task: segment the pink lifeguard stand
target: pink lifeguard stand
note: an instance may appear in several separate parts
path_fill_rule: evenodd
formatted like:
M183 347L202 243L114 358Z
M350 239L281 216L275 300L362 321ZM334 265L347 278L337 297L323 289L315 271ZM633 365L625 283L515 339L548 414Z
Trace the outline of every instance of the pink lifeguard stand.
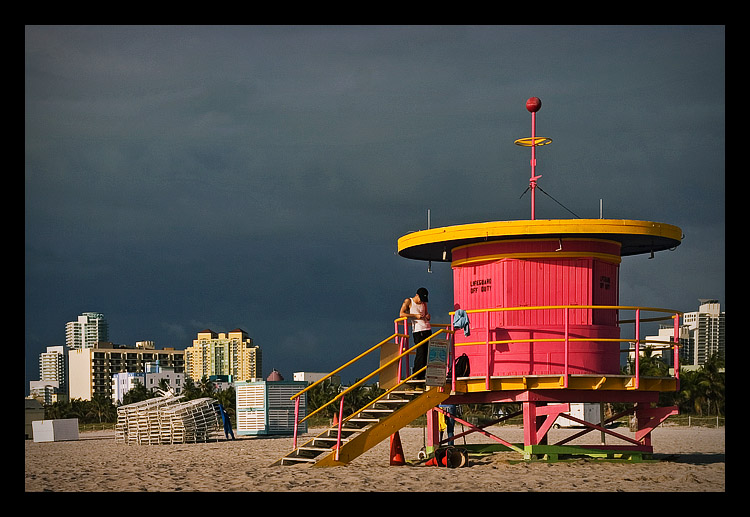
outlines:
M660 392L679 390L678 332L680 311L649 307L619 306L619 266L623 257L672 249L681 244L682 230L674 225L647 221L602 219L535 219L535 192L540 175L536 173L536 148L551 143L551 139L536 136L536 116L542 102L534 96L525 104L532 117L532 137L515 140L517 145L531 148L531 219L476 223L429 229L408 234L398 239L398 254L408 259L452 263L454 290L454 311L465 311L470 322L468 335L460 329L453 329L453 358L466 353L470 361L470 376L450 380L451 396L444 404L487 403L522 403L524 434L523 454L527 457L579 454L638 457L652 452L650 430L678 410L674 407L652 408ZM674 341L656 345L674 351L674 377L642 377L638 371L641 322L674 319ZM597 423L582 421L568 415L571 403L631 402L637 425L635 437L618 434L605 426L623 413ZM560 415L585 427L584 433L597 429L626 443L618 445L596 444L573 448L562 443L547 444L547 432ZM635 358L636 372L621 374L621 355L627 351ZM432 446L437 445L436 409L428 417ZM623 337L621 325L634 324L634 332ZM498 442L520 451L520 447L497 438ZM644 318L643 312L656 313L656 317Z

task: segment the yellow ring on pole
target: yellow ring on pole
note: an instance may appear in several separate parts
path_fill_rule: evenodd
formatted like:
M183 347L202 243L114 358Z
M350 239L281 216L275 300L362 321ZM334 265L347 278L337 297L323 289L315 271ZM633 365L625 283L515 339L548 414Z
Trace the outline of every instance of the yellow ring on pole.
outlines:
M528 137L514 140L514 144L525 147L540 146L546 145L552 142L552 139L545 137L534 137L536 138Z

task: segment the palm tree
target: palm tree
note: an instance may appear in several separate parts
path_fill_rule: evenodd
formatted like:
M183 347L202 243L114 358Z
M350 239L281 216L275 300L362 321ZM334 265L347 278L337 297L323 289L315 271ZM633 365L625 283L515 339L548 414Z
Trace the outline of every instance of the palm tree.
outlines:
M182 394L186 400L193 400L201 397L200 389L196 385L194 381L191 377L186 377L185 382L183 388Z
M209 379L205 374L200 380L198 384L198 388L200 391L202 397L212 397L215 391L215 387L213 383Z
M236 391L234 387L231 386L226 389L215 392L214 397L225 409L230 417L230 419L235 416L236 412L235 404L236 398ZM236 423L236 417L235 420Z
M80 398L75 398L71 400L70 413L64 418L78 418L80 422L84 419L87 412L87 401L85 401Z
M681 408L690 413L694 413L702 416L703 412L703 406L705 402L705 383L702 382L702 377L699 370L687 370L681 369L680 374L680 386L679 399Z
M644 346L642 354L639 358L639 375L643 376L660 377L665 377L669 375L669 367L664 361L661 355L654 355L652 346ZM630 372L635 370L634 364L630 368ZM631 360L627 361L631 364Z
M385 390L369 385L363 384L348 392L344 397L343 415L347 416L365 406L371 401L381 394ZM341 386L332 384L329 379L307 391L307 406L308 412L312 412L333 399L343 390ZM331 418L339 412L339 403L337 402L326 407L323 411L324 416ZM359 381L358 378L355 383Z
M45 419L51 420L56 419L62 419L67 418L71 411L71 404L69 400L63 401L57 401L49 405L45 406Z
M713 355L697 370L680 369L680 391L674 394L674 399L679 405L682 412L697 414L701 416L705 413L711 414L712 409L718 416L724 413L725 387L725 376L721 369L724 363L718 356Z
M348 415L364 407L368 402L374 398L370 392L370 387L363 384L353 389L345 395L344 404L344 415ZM358 378L355 382L360 382Z
M713 409L717 416L721 414L724 403L725 383L725 376L720 370L724 365L723 361L716 353L707 358L699 372L707 407L707 412L710 416L713 402Z
M158 387L160 390L165 392L169 391L170 387L170 385L168 379L164 378L162 378L159 382Z
M116 415L116 409L112 403L111 399L103 395L96 395L87 405L87 411L85 415L88 419L89 417L97 419L99 423L112 421Z
M334 398L340 391L340 386L332 384L330 380L326 380L315 386L306 392L307 398L307 407L309 413L319 408ZM338 414L338 404L331 404L323 410L324 415L330 418L333 418L334 414Z
M123 396L122 404L125 405L146 400L155 396L155 394L146 388L145 385L138 381L135 381L135 385L126 393Z

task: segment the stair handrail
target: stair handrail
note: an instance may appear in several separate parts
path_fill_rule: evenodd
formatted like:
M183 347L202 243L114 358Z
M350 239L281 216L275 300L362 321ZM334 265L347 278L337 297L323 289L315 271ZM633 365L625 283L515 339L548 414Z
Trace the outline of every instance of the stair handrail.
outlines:
M350 419L354 416L364 411L369 407L381 401L385 397L394 391L398 390L398 389L418 375L426 370L426 365L419 370L415 372L394 386L386 390L382 393L359 409L355 411L350 415L343 419L345 421Z
M290 397L290 400L294 400L301 396L302 394L321 383L330 378L337 373L359 360L366 355L377 349L392 339L404 336L401 334L395 333L372 347L323 377L309 385L300 391Z
M339 431L337 438L337 450L341 445L340 443L341 439L340 432L342 423L347 421L356 415L364 411L369 407L377 403L392 392L395 391L414 377L420 373L426 370L426 366L425 366L391 388L385 391L377 397L369 402L364 406L359 409L348 416L340 420L337 426ZM300 447L302 447L314 441L317 437L313 437ZM293 450L297 449L295 439L295 443Z
M420 369L380 395L346 417L343 417L343 404L344 398L342 393L340 405L339 416L337 427L336 458L338 462L341 446L343 424L355 416L366 410L368 407L373 406L387 395L394 391L413 378L426 370L427 366L426 365Z
M448 329L440 329L429 336L384 364L343 391L339 393L332 399L304 417L299 422L303 422L332 403L342 398L348 393L352 391L385 369L426 343L434 337L442 333L447 333ZM395 336L393 335L377 345L343 366L348 366L377 347L381 346ZM410 376L404 381L399 384L402 384L412 377L423 370L419 370ZM294 398L306 390L303 390L291 398ZM333 372L341 371L342 366ZM305 388L309 389L312 385Z
M345 390L332 399L301 419L299 414L301 395L315 386L330 378L334 375L362 358L391 340L397 338L408 338L408 334L402 334L395 332L385 339L315 382L306 387L290 397L290 399L295 401L293 438L293 448L296 449L298 430L299 424L303 422L337 400L340 400L341 407L339 412L343 412L343 398L346 394L362 384L418 348L438 334L452 332L452 328L448 329L448 325L439 324L435 324L436 327L444 327L439 330L410 348L402 352L396 357L384 364L367 376ZM394 325L397 331L398 322L403 318L398 318L394 321ZM399 379L401 373L399 364Z
M300 421L299 410L301 395L315 386L330 378L334 375L373 351L377 349L387 342L401 336L397 332L390 336L333 371L291 396L289 400L294 400L295 404L293 439L293 449L297 449L297 444L298 428L299 424L337 399L333 399L312 413L307 415Z

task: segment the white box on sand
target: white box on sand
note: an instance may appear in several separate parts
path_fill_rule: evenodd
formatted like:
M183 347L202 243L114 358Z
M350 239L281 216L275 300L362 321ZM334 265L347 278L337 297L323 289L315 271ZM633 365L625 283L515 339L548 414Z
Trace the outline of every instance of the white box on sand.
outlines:
M48 420L32 421L33 441L35 442L66 441L79 440L78 425L78 418L64 419Z

